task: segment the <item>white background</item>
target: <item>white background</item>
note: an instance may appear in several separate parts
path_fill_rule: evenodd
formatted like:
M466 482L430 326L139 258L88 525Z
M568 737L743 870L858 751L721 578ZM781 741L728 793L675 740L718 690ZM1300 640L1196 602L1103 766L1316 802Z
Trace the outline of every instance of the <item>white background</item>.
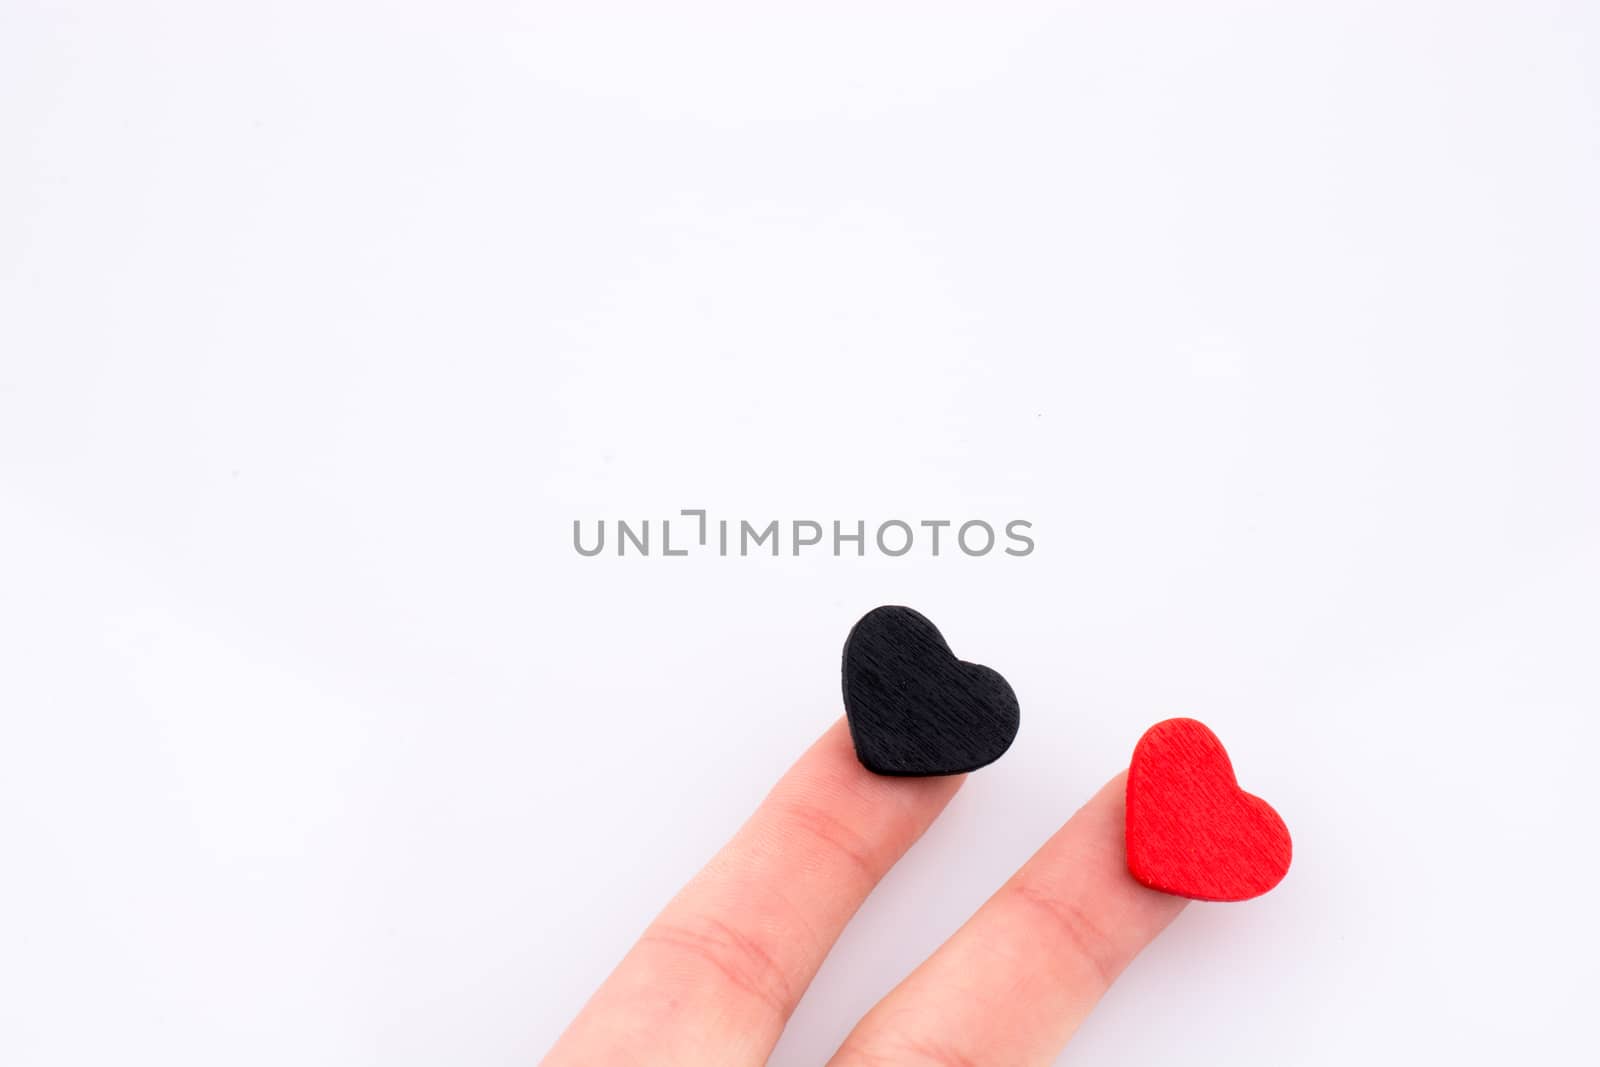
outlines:
M1228 743L1245 787L1273 801L1295 833L1296 865L1279 890L1248 905L1196 905L1132 967L1060 1062L1068 1064L1574 1063L1592 1054L1600 937L1593 905L1600 500L1600 11L1584 2L929 4L105 3L7 0L0 19L0 1054L4 1064L532 1064L661 903L726 838L789 761L838 714L838 650L853 619L879 602L918 606L966 656L1002 669L1022 697L1023 730L1010 755L975 778L848 928L772 1063L818 1064L868 1006L956 927L1126 757L1145 726L1178 713L1204 718ZM579 559L571 520L660 518L696 506L728 519L1030 519L1039 545L1032 557Z

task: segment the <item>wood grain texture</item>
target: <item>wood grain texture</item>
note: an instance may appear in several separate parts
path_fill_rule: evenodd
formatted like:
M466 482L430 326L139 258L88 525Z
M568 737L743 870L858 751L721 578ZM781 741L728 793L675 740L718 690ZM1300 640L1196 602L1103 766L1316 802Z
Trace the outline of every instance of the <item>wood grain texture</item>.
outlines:
M916 611L902 606L883 606L871 611L853 626L843 649L843 690L847 718L857 757L869 771L889 776L931 776L964 773L992 763L1007 751L1019 729L1020 711L1016 696L1004 678L991 668L958 659L933 623Z
M1149 888L1202 901L1240 901L1264 894L1282 881L1291 863L1292 845L1286 825L1270 804L1240 789L1230 760L1219 739L1202 722L1180 717L1153 725L1137 744L1128 773L1125 832L1128 867L1134 878Z

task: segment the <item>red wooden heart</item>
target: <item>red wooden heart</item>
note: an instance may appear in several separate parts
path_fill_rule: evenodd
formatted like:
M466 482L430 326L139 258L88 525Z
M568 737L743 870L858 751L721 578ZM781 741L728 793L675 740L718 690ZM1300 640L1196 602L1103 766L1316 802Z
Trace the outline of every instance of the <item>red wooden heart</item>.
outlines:
M1158 723L1146 732L1135 748L1127 778L1125 835L1128 866L1134 878L1152 889L1193 899L1211 901L1238 901L1264 894L1280 882L1290 866L1292 846L1286 824L1267 802L1239 789L1229 757L1219 740L1205 725L1193 719L1179 718Z

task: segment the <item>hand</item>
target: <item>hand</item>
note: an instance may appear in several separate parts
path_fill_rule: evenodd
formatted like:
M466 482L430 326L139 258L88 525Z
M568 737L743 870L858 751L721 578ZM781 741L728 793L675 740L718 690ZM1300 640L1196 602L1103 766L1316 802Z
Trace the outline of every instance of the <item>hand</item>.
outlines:
M765 1063L790 1015L842 929L878 881L930 825L961 785L961 777L902 779L875 776L859 766L841 720L799 759L735 836L656 918L543 1061L545 1067L751 1067ZM1124 779L1120 773L1067 822L967 923L860 1021L830 1062L833 1067L956 1065L1019 1067L1050 1064L1118 973L1184 908L1185 900L1148 890L1126 871L1123 838Z

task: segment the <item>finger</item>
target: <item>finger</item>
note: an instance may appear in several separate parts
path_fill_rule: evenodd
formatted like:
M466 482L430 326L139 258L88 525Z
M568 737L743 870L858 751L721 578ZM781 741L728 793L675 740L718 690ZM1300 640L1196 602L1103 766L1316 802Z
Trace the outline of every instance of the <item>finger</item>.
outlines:
M1123 840L1125 773L1112 780L1033 856L961 929L883 1000L857 1026L831 1062L832 1067L866 1067L964 1064L1021 1067L1050 1064L1115 977L1182 909L1186 901L1144 888L1127 873Z
M961 778L884 778L865 771L856 758L842 719L799 759L735 836L661 912L544 1060L546 1067L638 1064L653 1067L740 1067L764 1064L798 1000L844 926L872 888L942 810L961 783Z

